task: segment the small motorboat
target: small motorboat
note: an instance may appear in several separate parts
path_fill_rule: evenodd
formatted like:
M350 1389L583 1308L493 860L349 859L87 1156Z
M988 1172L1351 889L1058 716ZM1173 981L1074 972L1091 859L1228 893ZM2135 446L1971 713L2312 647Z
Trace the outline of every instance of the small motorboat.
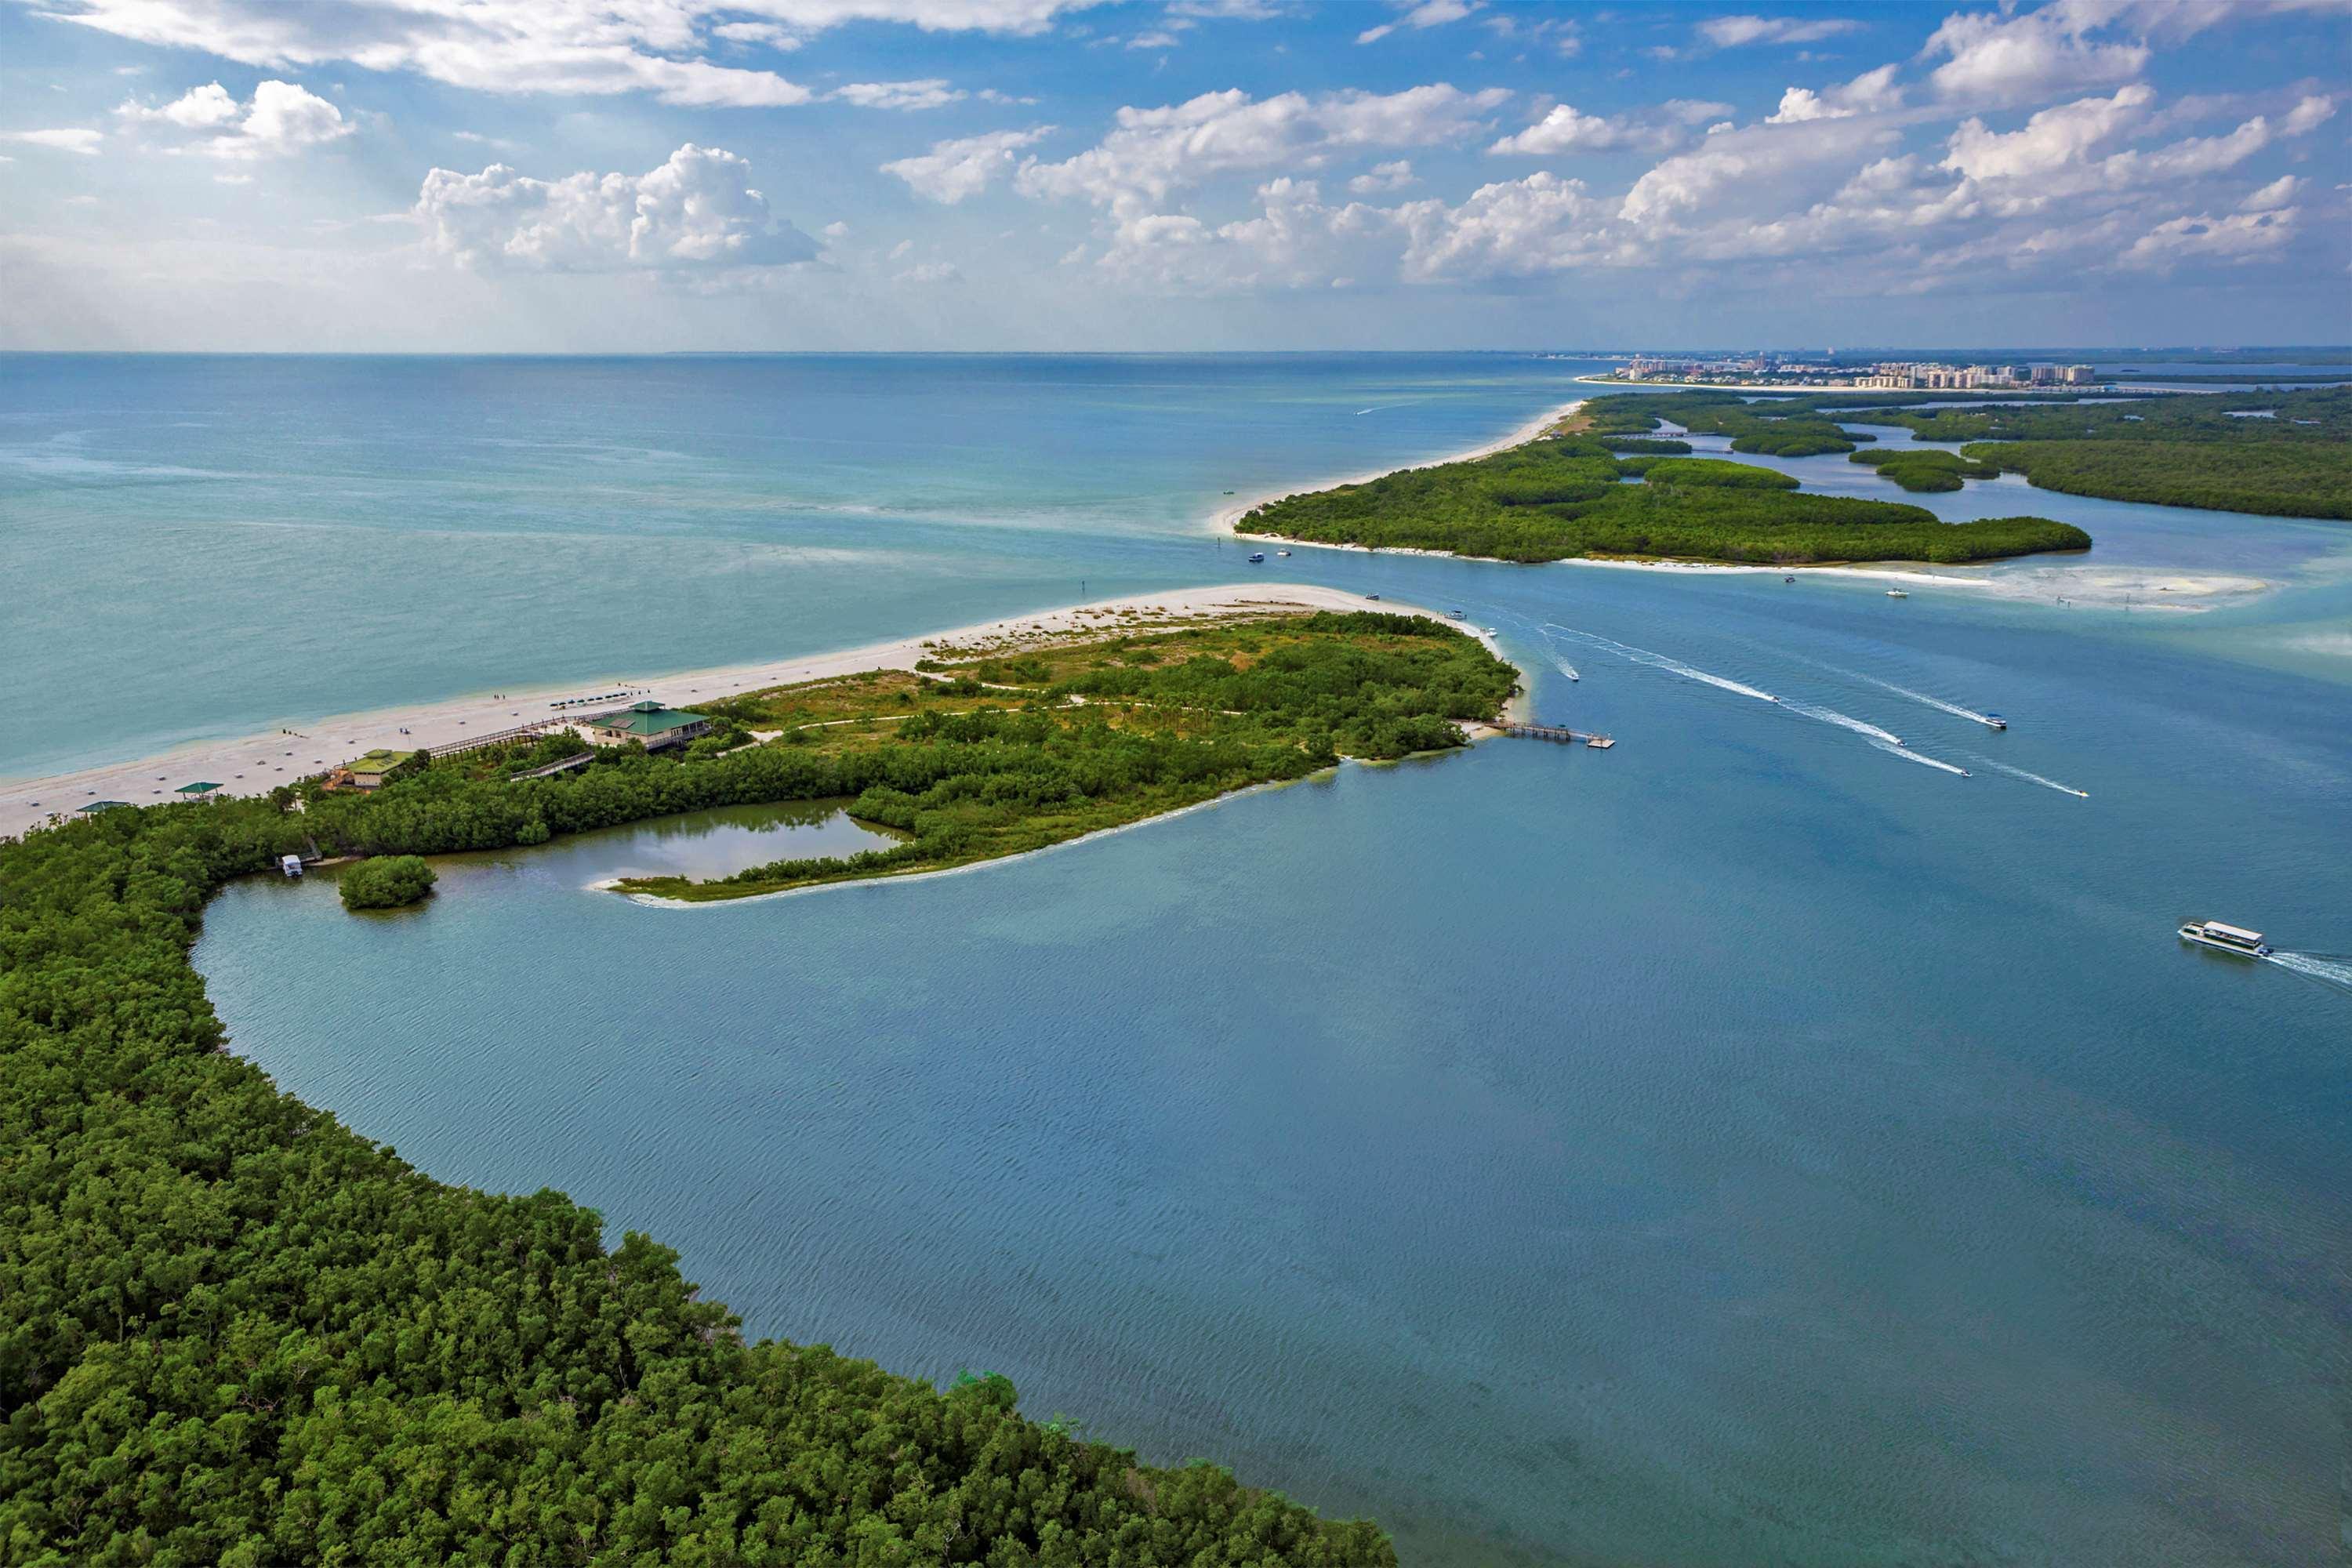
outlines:
M1263 563L1266 558L1263 552L1254 552L1247 557L1250 563Z
M2008 727L2006 721L2001 715L1996 712L1988 712L1983 715L1982 721L1990 728L1999 731L2005 731Z
M1281 557L1289 557L1293 552L1287 549L1281 549L1276 552L1277 555Z
M1793 574L1789 574L1784 576L1784 584L1794 584L1797 580Z
M1381 601L1381 595L1378 594L1369 594L1363 596L1369 601L1377 602Z
M1896 599L1903 599L1907 598L1907 593L1900 589L1890 589L1886 591L1886 596Z
M1447 611L1449 617L1458 620L1466 620L1466 612L1459 608L1455 608Z

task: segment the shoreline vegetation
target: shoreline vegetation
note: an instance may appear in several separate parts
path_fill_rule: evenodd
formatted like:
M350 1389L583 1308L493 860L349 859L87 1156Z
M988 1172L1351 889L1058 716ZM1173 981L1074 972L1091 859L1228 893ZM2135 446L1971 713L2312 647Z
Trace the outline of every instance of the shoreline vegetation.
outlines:
M1463 726L1496 720L1517 688L1517 673L1464 631L1415 615L1318 613L1257 616L990 653L943 646L909 678L883 670L748 694L703 710L743 733L768 734L793 763L776 781L797 799L851 795L851 818L902 836L899 844L851 856L781 860L704 881L675 877L618 879L610 886L630 895L688 904L760 896L832 883L957 868L1019 855L1207 804L1239 790L1299 779L1346 759L1379 761L1465 745Z
M2122 396L2042 395L2025 402L1994 396L1949 406L1969 395L1933 392L1817 393L1756 396L1724 393L1626 395L1587 404L1604 429L1650 412L1699 432L1733 436L1733 451L1806 455L1769 442L1759 427L1801 433L1806 451L1850 451L1856 462L1874 462L1906 489L1957 489L1958 484L1913 485L1892 464L1915 465L1916 451L1864 456L1868 435L1846 427L1857 422L1906 428L1916 440L1954 445L1967 478L2016 471L2037 488L2111 500L2277 516L2352 520L2352 387L2178 394L2127 387Z
M1361 757L1463 744L1461 725L1501 711L1518 674L1463 630L1418 616L1259 605L1211 619L1160 616L1063 636L990 634L928 649L921 671L867 669L724 699L713 746L672 756L617 746L578 771L521 778L558 736L419 764L369 795L302 791L106 810L0 841L0 1324L14 1432L0 1448L8 1539L27 1562L111 1562L132 1538L156 1561L226 1563L477 1556L493 1540L499 1561L1283 1564L1309 1568L1394 1568L1393 1544L1370 1521L1331 1521L1204 1460L1167 1468L1023 1413L1007 1378L967 1373L944 1391L819 1346L744 1339L740 1320L685 1281L675 1252L634 1231L608 1247L602 1216L551 1191L510 1197L436 1182L237 1058L189 959L205 901L227 881L313 849L368 854L399 882L388 901L423 896L409 855L510 845L722 803L856 795L858 813L911 836L872 858L782 862L698 889L722 896L1005 855Z
M1853 451L1864 440L1810 409L1795 416L1753 412L1743 399L1638 395L1585 401L1525 442L1498 451L1260 502L1233 521L1238 533L1307 542L1422 551L1531 563L1562 560L1660 560L1780 567L1893 561L1958 563L2044 552L2087 550L2091 538L2080 529L2042 518L2013 517L1950 524L1908 504L1803 492L1785 475L1751 465L1660 452L1662 419L1732 438L1733 451L1788 456Z
M570 685L537 685L378 710L299 720L275 731L193 742L159 753L66 773L0 780L0 835L20 833L100 798L139 804L166 799L168 787L190 780L214 781L224 797L260 795L373 749L438 751L551 716L558 698L578 710L583 693L615 693L603 706L646 697L680 710L761 688L876 668L911 669L937 640L971 644L1175 622L1253 605L1342 610L1372 607L1358 595L1313 584L1285 582L1246 582L1110 598L824 653L652 676L625 676L607 671Z

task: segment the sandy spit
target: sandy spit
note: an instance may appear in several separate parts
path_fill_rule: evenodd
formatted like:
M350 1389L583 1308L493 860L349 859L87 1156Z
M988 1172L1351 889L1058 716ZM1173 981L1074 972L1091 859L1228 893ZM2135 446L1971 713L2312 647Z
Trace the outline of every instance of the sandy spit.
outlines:
M199 780L219 783L225 795L260 795L375 749L443 748L551 717L554 700L623 692L610 706L646 697L678 708L767 687L882 668L909 669L938 643L977 650L992 642L1118 629L1120 614L1144 614L1166 620L1256 608L1380 610L1439 617L1431 610L1393 601L1377 604L1351 593L1307 584L1269 581L1198 587L1106 600L816 655L615 681L600 679L562 687L523 689L305 721L297 730L192 744L163 754L72 773L0 782L0 835L15 835L95 799L149 805L173 799L176 786Z

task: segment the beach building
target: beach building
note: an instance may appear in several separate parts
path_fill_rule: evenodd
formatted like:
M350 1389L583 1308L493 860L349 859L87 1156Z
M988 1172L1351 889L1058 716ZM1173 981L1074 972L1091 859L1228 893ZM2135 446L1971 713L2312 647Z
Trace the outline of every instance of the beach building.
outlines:
M709 716L667 708L659 702L646 699L626 708L582 718L570 726L583 739L595 745L622 745L635 740L650 751L687 743L711 731L717 725Z
M329 788L352 787L366 791L379 788L414 761L417 754L415 751L394 751L376 748L335 771L327 782Z

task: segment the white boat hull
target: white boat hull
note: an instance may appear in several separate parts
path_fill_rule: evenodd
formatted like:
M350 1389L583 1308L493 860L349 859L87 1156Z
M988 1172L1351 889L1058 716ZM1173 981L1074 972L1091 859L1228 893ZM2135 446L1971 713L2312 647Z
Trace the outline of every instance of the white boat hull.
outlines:
M2272 951L2267 944L2248 948L2223 942L2183 929L2176 932L2181 940L2240 957L2250 958L2268 957Z

